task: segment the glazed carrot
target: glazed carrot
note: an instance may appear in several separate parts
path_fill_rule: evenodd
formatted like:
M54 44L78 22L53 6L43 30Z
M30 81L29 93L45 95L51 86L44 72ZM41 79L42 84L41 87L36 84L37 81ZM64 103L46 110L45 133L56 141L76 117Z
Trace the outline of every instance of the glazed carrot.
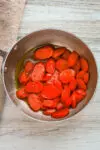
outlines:
M53 59L49 59L48 61L47 59L46 66L46 71L51 74L53 74L55 70L55 61Z
M69 55L68 60L68 66L71 67L72 67L77 63L78 57L79 56L77 52L74 51Z
M48 85L44 85L44 87L41 93L41 96L44 98L49 99L53 99L59 96L60 96L61 92L57 87L52 84L46 84Z
M85 71L81 70L83 71L78 72L76 78L80 78L83 79L85 74Z
M71 97L68 97L65 101L64 103L67 108L69 108L71 106L72 102L72 101Z
M77 82L75 78L73 78L69 84L69 87L71 91L74 91L75 90L77 86Z
M61 92L63 89L63 87L61 81L58 80L54 80L53 83Z
M77 74L79 72L81 67L80 60L81 59L77 60L76 64L73 66L73 68Z
M57 99L49 100L44 100L43 102L43 106L49 108L56 108L57 104L59 101L58 97Z
M61 58L57 60L56 63L56 69L61 72L62 71L68 68L68 62L64 59Z
M25 87L26 92L31 93L40 93L41 92L43 88L43 84L41 82L37 81L34 82L30 81L30 83L29 81Z
M19 78L18 78L20 83L22 84L26 84L29 80L29 76L24 72L26 71L24 71L20 73Z
M54 81L58 81L59 79L59 73L56 69L55 71L51 78L50 79L49 81L48 79L48 83L53 83Z
M56 109L47 109L43 111L43 114L46 115L50 115L56 111Z
M85 83L87 84L89 80L89 73L85 73L83 78Z
M32 81L41 81L43 78L45 72L45 68L43 63L37 63L34 67L34 68L31 75Z
M59 102L56 107L57 110L59 110L63 108L64 107L63 103Z
M88 61L84 58L80 58L81 68L83 70L87 72L89 68Z
M30 61L27 61L25 64L25 71L26 73L30 73L33 69L34 68L34 64Z
M36 111L40 110L41 106L41 102L39 98L36 94L30 94L28 97L28 103L32 110Z
M56 48L53 53L52 57L55 58L56 58L60 56L65 52L66 48L64 47L58 47L60 48Z
M60 73L60 79L62 83L67 83L71 82L71 81L75 76L75 71L72 69L67 69L63 71Z
M86 90L87 87L86 86L85 82L81 79L77 79L77 84L79 88Z
M65 100L68 99L70 96L70 92L71 94L70 88L67 86L65 86L63 92L62 90L61 101L63 102L67 101Z
M42 82L43 81L47 81L51 79L52 75L53 74L47 73L43 76Z
M55 111L55 112L51 114L52 117L57 119L58 118L62 118L68 115L69 113L69 109L67 108L63 108L63 109Z
M36 50L34 54L35 59L40 59L38 60L46 59L51 57L53 53L53 50L52 46L46 46L42 47Z
M67 48L66 50L62 56L63 59L67 60L68 58L71 53L71 50L70 52Z
M21 99L23 99L27 97L28 95L26 92L24 87L21 88L16 91L16 93L17 97Z

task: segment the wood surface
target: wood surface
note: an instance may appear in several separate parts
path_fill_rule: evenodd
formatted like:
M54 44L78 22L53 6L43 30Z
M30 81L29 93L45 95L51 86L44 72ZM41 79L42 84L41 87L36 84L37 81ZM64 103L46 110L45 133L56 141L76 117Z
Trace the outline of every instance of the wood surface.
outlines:
M1 115L0 130L0 150L100 150L100 81L98 78L98 84L96 92L90 103L79 113L73 117L66 121L53 123L40 122L32 120L21 113L7 97L6 100L3 111ZM78 36L81 39L89 46L93 53L96 59L98 68L98 74L100 71L100 0L52 0L54 1L46 0L28 0L27 2L19 31L18 39L33 31L46 28L52 28L61 29L66 31L71 32ZM3 99L3 96L0 97ZM4 95L5 97L5 92Z

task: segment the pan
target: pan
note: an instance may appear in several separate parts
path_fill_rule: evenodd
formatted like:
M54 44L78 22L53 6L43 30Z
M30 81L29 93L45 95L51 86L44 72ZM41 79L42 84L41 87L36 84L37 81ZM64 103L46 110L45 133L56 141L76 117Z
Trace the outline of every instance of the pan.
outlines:
M64 118L65 119L67 119L74 115L84 108L84 106L86 106L92 97L96 88L97 82L97 68L95 60L93 55L91 51L87 46L85 43L84 43L78 38L72 34L64 31L53 29L44 29L46 30L42 30L34 32L26 36L17 42L12 48L9 53L8 53L4 51L0 50L0 56L4 57L3 58L2 67L1 69L2 77L4 88L9 99L14 102L14 104L28 116L32 118L37 120L48 121L55 121L56 119L43 115L41 112L37 113L38 112L33 112L24 101L19 100L16 96L16 92L15 77L16 66L25 53L26 53L31 49L38 46L39 45L43 45L47 43L48 43L69 48L70 50L74 50L78 52L81 56L83 56L88 60L90 72L90 78L88 86L87 95L84 100L80 103L79 103L75 109L71 110L68 116ZM59 121L64 120L62 119L57 120Z

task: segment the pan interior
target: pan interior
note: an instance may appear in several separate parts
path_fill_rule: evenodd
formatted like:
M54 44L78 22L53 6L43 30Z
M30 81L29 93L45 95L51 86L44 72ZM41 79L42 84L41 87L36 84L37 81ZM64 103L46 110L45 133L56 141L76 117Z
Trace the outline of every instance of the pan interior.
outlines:
M51 117L44 116L41 112L37 113L33 112L24 101L19 100L16 96L16 92L15 75L16 66L19 61L23 56L26 52L33 48L38 46L39 45L43 45L47 43L49 43L55 45L61 46L71 49L69 50L74 50L78 52L81 56L83 56L87 59L89 63L90 75L90 79L88 85L87 95L84 100L80 103L78 105L76 108L76 109L71 110L69 115L63 119L65 119L68 118L79 112L80 110L84 108L85 104L86 106L87 104L93 95L96 87L97 81L97 69L95 61L93 55L89 49L81 40L77 38L73 35L69 33L63 31L50 29L46 29L48 30L43 30L35 32L34 32L20 40L18 43L16 43L8 55L8 56L5 61L4 65L4 69L6 66L7 70L4 73L3 80L4 78L4 82L6 89L6 90L10 98L23 112L29 116L38 120L51 121L52 119L52 121L56 120L51 118Z

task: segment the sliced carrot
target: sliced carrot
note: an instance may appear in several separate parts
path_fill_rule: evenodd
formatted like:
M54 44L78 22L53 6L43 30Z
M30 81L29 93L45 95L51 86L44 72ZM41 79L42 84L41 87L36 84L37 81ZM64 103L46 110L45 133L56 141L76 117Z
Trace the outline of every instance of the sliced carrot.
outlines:
M67 108L69 108L71 105L72 101L71 97L68 97L65 101L64 103Z
M53 99L61 95L61 91L55 86L52 84L46 84L48 85L44 85L44 87L41 93L41 96L44 98L49 99Z
M69 84L69 87L71 91L74 91L75 90L77 86L77 82L75 78L73 78Z
M55 111L55 112L51 114L52 117L57 119L58 118L62 118L68 115L69 113L69 109L67 108L63 108L63 109Z
M45 109L47 110L43 111L43 114L46 115L50 115L56 111L56 109Z
M28 97L28 103L32 110L36 111L40 110L41 106L41 102L39 98L40 97L35 94L30 94Z
M57 80L54 80L53 84L61 91L63 90L63 87L61 81Z
M71 96L71 104L72 108L76 108L77 104L77 100L76 93L74 91Z
M34 67L33 71L31 75L32 81L41 81L43 78L45 72L45 68L43 63L37 63Z
M68 68L68 64L66 60L61 58L57 60L56 63L56 69L61 72L62 71Z
M60 79L62 83L67 83L71 82L71 81L75 76L75 71L72 69L67 69L63 71L60 73Z
M89 80L89 73L85 73L83 79L84 77L84 82L87 84Z
M87 87L86 86L85 82L81 79L77 79L77 84L79 88L86 90Z
M29 76L24 72L26 71L24 71L20 73L19 78L18 78L20 83L22 84L26 84L29 80Z
M84 58L80 58L81 68L83 70L87 72L89 68L88 61Z
M21 88L16 91L16 96L21 99L23 99L27 97L28 95L26 92L24 87Z
M50 79L49 81L48 79L48 83L53 83L54 81L58 81L59 79L59 73L56 69L55 71L51 78Z
M41 82L37 81L34 82L30 81L30 83L29 81L25 87L25 90L29 93L40 93L41 92L43 88L43 84Z
M53 74L55 70L55 63L54 59L49 59L48 61L47 59L46 66L46 71L51 74Z
M25 64L25 71L26 73L30 73L33 69L34 68L34 64L30 61L27 61Z
M62 102L65 102L67 98L68 99L70 96L70 92L71 94L70 88L67 86L65 86L63 91L62 92L61 98Z
M85 91L82 89L78 89L75 91L78 95L79 94L83 96L86 96L86 91Z
M67 60L68 58L71 53L71 50L70 52L67 48L66 50L62 56L63 59Z
M46 46L42 47L36 50L34 54L35 59L40 59L38 60L46 59L51 57L53 53L53 47L51 46Z
M43 76L42 82L43 81L47 81L51 79L52 75L53 74L47 73Z
M84 77L85 71L81 70L83 71L78 72L76 78L80 78L83 79Z
M64 47L58 47L60 48L56 48L53 53L52 57L55 58L56 58L60 56L65 52L66 48Z
M63 108L64 107L63 103L59 102L56 107L57 110L59 110Z
M76 64L73 66L73 68L77 74L79 72L81 67L80 60L81 59L77 60Z
M79 56L77 52L74 51L69 55L68 60L68 66L71 67L72 67L77 63L78 57Z

